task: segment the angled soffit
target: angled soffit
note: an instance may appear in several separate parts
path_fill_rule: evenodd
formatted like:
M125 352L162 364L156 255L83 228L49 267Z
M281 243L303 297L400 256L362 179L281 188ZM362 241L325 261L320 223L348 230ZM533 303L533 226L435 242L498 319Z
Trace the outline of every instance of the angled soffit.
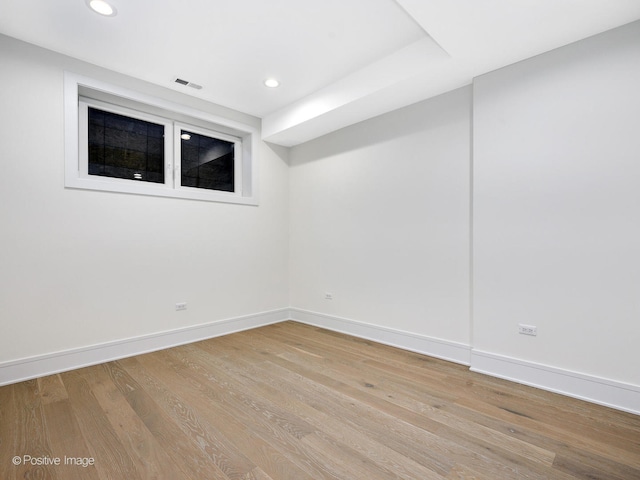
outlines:
M528 0L515 2L510 0L396 0L397 4L404 9L425 32L425 37L263 118L263 139L286 146L294 146L348 125L446 92L471 83L474 77L519 61L640 19L640 2L633 0Z

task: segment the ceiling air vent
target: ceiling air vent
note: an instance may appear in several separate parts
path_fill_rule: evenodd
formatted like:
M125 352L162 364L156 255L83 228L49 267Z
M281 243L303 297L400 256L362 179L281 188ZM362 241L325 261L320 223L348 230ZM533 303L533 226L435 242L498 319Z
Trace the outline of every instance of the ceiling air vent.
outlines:
M193 88L199 90L203 88L202 86L186 80L180 78L176 78L175 83L176 83Z

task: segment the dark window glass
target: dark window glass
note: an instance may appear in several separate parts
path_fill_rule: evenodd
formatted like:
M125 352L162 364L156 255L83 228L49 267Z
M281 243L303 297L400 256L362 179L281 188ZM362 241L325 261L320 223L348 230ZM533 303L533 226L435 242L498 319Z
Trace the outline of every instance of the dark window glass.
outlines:
M232 192L234 191L234 143L227 141L181 130L181 185L191 187Z
M89 151L88 166L88 174L94 175L128 179L158 183L164 183L164 126L150 122L100 110L92 107L88 107L88 147Z

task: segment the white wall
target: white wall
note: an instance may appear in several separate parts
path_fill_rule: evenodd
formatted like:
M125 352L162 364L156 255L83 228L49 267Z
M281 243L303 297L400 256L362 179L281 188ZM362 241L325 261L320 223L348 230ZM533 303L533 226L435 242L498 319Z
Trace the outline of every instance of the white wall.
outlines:
M469 212L471 87L466 87L424 102L366 121L293 148L291 152L291 184L290 197L291 219L291 305L300 310L323 313L329 316L469 345ZM325 292L333 293L333 300L325 300Z
M259 128L260 120L114 73L0 35L0 158L3 164L0 179L0 218L3 224L0 239L0 363L13 360L162 332L288 307L288 180L287 151L261 143L259 157L261 198L259 207L68 189L64 189L63 112L63 69L247 123ZM188 311L175 312L174 303L188 301Z
M474 306L473 329L474 349L508 357L640 386L640 21L477 78L474 85L474 208ZM518 322L538 326L538 337L528 337L517 333Z

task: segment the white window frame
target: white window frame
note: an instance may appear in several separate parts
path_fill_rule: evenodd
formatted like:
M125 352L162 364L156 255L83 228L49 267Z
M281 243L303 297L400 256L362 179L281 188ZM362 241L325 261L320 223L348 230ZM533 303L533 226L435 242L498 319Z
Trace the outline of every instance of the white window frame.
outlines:
M249 205L258 205L258 171L259 129L251 125L221 117L180 104L172 102L69 72L64 73L65 159L65 188L83 189L198 200ZM82 119L81 102L94 103L101 109L106 105L117 113L158 123L158 119L167 120L171 126L170 130L165 127L165 169L165 184L91 175L87 173L88 158L87 137L81 138ZM178 125L182 125L195 132L203 131L205 135L226 140L230 138L236 143L235 152L234 192L180 186L180 175L176 174L175 167L180 165L180 154L176 155L179 144L175 139L176 132L180 131ZM109 101L98 100L106 95Z

